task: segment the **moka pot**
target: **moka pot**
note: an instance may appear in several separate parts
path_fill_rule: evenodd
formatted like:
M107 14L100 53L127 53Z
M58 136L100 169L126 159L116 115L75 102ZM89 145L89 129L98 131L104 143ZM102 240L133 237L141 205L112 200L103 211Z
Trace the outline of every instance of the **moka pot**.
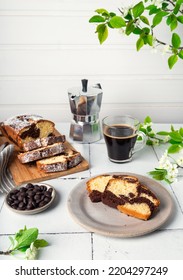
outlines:
M103 92L99 83L93 86L88 87L88 80L84 79L83 78L81 87L72 88L68 90L68 94L70 105L71 111L73 115L73 118L71 122L70 129L70 136L73 140L78 141L84 143L89 143L97 141L101 139L101 130L100 126L99 115L102 99Z

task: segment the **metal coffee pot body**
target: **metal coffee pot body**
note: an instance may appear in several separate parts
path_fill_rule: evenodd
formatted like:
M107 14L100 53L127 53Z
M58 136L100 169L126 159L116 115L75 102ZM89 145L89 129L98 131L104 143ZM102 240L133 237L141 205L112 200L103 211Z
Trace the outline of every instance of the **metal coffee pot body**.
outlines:
M99 115L102 99L103 93L100 84L95 85L90 87L87 87L88 80L83 79L82 82L82 87L78 88L72 88L68 90L68 94L70 105L71 111L73 115L73 119L70 126L70 136L73 140L78 141L84 143L89 143L97 141L101 139L101 130L100 126Z

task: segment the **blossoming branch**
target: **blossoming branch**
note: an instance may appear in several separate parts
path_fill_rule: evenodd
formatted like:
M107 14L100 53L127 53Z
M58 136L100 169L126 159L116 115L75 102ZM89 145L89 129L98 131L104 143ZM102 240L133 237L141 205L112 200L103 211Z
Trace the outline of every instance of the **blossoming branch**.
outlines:
M165 152L159 161L158 167L148 173L155 179L164 181L170 184L171 183L176 182L178 177L181 176L179 171L183 166L183 157L180 153L183 148L183 128L179 128L177 131L173 126L171 126L170 131L163 131L155 132L152 128L153 123L152 122L151 117L147 116L144 121L144 122L140 124L140 130L144 132L147 136L147 140L146 144L149 145L159 145L163 144L168 143L169 145L168 149L165 150Z
M119 29L124 34L128 36L133 34L138 37L136 44L136 48L138 52L145 44L149 46L155 50L160 48L163 53L169 53L168 65L171 70L175 64L179 59L183 59L183 49L181 37L182 34L178 34L177 27L183 24L183 0L143 0L134 5L134 4L127 7L120 7L118 10L118 15L114 12L110 12L103 8L97 9L96 14L90 18L89 23L97 23L96 32L101 45L108 37L109 29ZM161 24L167 26L169 31L171 35L171 42L166 42L160 39L156 33L156 27Z

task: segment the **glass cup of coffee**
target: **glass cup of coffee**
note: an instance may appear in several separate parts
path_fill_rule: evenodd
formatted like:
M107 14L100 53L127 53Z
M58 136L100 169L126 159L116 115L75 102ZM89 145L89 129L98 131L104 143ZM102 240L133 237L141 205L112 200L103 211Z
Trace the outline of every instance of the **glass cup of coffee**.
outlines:
M127 162L131 160L134 153L143 149L146 143L146 136L143 132L139 131L140 122L136 119L130 116L106 116L102 121L102 125L103 133L108 152L108 156L111 161L118 163L122 163ZM138 135L140 140L137 141Z

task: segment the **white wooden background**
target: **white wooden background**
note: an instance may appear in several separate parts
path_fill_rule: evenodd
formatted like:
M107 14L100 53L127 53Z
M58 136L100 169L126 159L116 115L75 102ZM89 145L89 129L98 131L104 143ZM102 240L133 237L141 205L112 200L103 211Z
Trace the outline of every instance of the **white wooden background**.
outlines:
M72 86L79 86L82 78L89 78L90 84L101 83L104 93L100 117L113 113L120 114L130 114L142 120L146 115L150 115L155 122L166 122L183 123L183 61L178 62L172 71L168 70L167 57L159 53L154 55L147 47L137 53L135 47L135 38L122 36L118 31L113 31L108 42L100 46L95 33L95 26L87 22L93 14L95 9L103 7L115 12L123 4L131 1L117 0L113 1L109 0L0 0L0 121L12 115L26 113L35 113L40 114L55 121L69 121L71 117L67 93L67 89ZM161 33L166 37L162 29Z

